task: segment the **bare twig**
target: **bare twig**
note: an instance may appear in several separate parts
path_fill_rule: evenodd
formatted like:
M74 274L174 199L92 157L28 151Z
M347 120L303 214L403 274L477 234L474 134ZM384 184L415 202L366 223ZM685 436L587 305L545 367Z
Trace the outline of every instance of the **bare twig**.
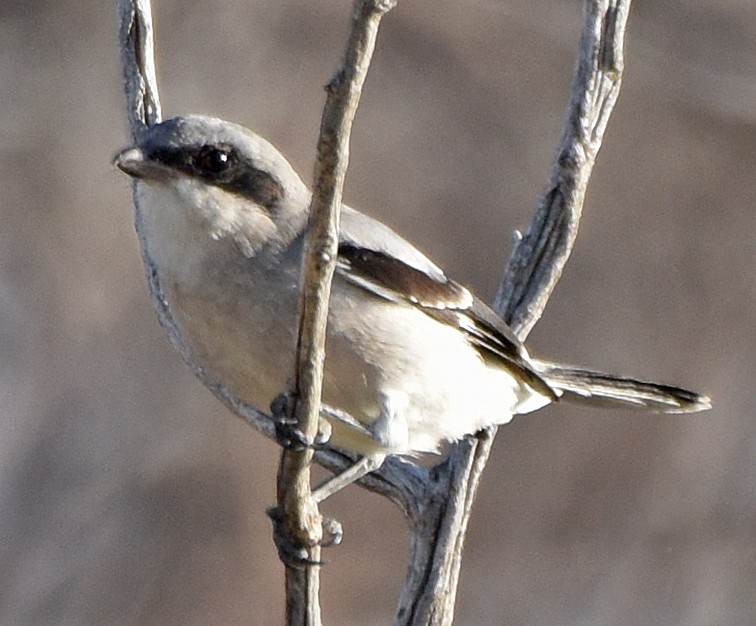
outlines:
M154 59L153 36L151 9L149 0L116 0L119 31L119 47L121 52L125 94L127 103L127 112L132 139L136 139L145 128L160 121L161 114Z
M508 265L495 301L495 310L510 324L521 339L525 338L541 315L574 245L588 180L619 90L623 65L624 36L630 0L586 0L577 64L573 80L564 133L551 171L549 184L524 236L517 246ZM415 531L411 564L397 611L395 624L451 624L463 544L472 504L497 428L492 428L456 445L436 476L445 476L448 481L448 498L441 503L428 506L424 510L437 513L436 519L427 519L421 536Z
M317 435L320 413L326 329L330 288L337 255L340 211L343 187L348 162L351 127L375 45L381 17L394 6L394 2L383 0L356 0L351 29L343 63L327 86L327 99L323 114L317 150L312 201L305 242L302 294L300 308L296 376L292 394L299 429L306 438L313 439ZM278 479L278 500L289 539L309 549L309 562L302 568L286 563L287 624L320 624L318 596L320 540L322 536L322 521L316 504L311 497L309 468L313 455L312 448L282 450Z
M564 131L552 168L546 192L524 236L519 242L510 260L493 305L521 339L525 338L541 315L568 258L576 237L586 189L608 120L619 92L624 64L624 38L630 0L587 0L578 57Z

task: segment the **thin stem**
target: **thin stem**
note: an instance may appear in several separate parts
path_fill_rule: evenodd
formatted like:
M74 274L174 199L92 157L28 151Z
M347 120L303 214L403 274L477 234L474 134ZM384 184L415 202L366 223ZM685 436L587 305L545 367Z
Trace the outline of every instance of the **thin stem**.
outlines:
M300 307L296 373L292 396L299 429L308 439L316 437L321 411L321 396L330 287L337 257L340 207L349 154L349 141L352 124L375 45L380 19L395 3L375 0L358 0L355 5L351 30L343 62L326 88L327 96L321 123L314 177L314 186L303 263L303 283ZM309 548L309 563L302 568L286 563L287 622L291 625L321 623L318 598L319 578L319 542L322 537L322 518L312 497L310 483L310 466L313 456L312 448L283 450L278 475L278 505L285 521L284 532L293 544Z

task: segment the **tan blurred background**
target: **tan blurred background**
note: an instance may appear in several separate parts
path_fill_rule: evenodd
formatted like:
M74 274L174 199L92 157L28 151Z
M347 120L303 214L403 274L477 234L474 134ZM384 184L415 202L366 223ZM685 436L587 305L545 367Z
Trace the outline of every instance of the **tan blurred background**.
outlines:
M684 385L713 395L714 411L680 418L554 406L501 430L473 517L458 596L458 624L756 624L756 342L753 331L756 288L756 15L750 0L663 2L635 1L630 19L626 79L589 191L579 241L567 270L529 344L535 354ZM112 2L1 0L0 16L0 624L275 624L283 621L282 577L264 510L273 502L277 448L230 415L193 377L162 336L149 302L132 225L129 183L109 162L127 138ZM523 228L539 194L560 132L581 15L579 1L405 0L386 19L356 122L346 196L350 203L390 222L488 301L493 295L515 228ZM351 1L162 1L156 7L158 67L165 114L208 112L251 126L275 142L309 180L325 84L343 49ZM322 598L326 623L368 625L389 623L405 571L408 534L395 507L354 487L325 506L346 528L345 544L328 552Z

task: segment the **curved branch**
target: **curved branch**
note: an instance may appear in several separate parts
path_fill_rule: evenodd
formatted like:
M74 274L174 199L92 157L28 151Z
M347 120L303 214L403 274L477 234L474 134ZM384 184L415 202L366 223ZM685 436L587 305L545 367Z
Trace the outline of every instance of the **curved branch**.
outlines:
M118 23L119 45L124 81L124 90L131 138L135 140L145 128L161 121L161 115L154 56L152 17L149 0L115 0ZM174 347L199 379L234 413L271 439L275 436L273 424L269 416L241 401L216 379L204 370L183 338L164 295L156 268L146 250L141 207L134 193L134 221L150 296L161 326Z

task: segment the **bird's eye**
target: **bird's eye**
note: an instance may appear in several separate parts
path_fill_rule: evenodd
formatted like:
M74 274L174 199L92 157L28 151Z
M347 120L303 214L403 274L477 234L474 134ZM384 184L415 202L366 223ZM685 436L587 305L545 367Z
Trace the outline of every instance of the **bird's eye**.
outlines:
M196 154L193 160L195 167L201 171L211 174L220 174L230 169L233 163L233 155L229 150L209 145L201 148Z

